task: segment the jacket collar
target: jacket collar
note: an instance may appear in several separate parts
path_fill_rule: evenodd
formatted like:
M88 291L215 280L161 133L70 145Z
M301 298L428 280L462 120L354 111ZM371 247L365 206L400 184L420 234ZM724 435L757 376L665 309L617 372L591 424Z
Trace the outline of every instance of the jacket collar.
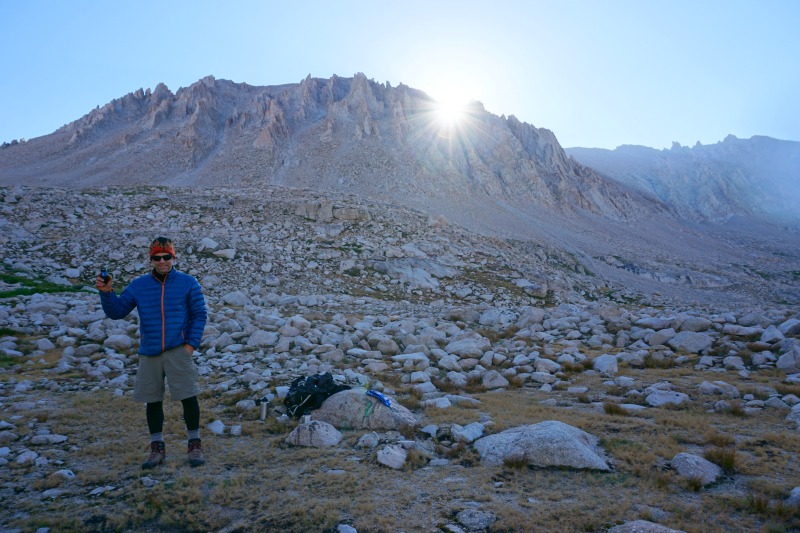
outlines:
M175 270L174 265L170 271L163 275L160 274L154 269L151 270L151 275L157 280L162 283L164 283L169 275Z

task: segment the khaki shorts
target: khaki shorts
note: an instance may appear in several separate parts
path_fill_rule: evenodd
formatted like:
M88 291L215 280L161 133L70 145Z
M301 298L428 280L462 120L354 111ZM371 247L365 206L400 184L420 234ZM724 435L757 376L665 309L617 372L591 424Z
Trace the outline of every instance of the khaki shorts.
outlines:
M170 396L173 401L179 401L199 394L198 375L192 356L186 352L183 345L175 348L168 350L157 356L139 356L139 364L133 397L135 401L150 403L163 401L165 390L165 380L169 384Z

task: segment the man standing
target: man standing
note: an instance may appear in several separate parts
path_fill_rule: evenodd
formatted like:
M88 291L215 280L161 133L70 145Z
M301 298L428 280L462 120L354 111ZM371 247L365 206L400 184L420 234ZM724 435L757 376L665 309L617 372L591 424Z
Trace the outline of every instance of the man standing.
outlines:
M198 375L192 356L199 346L207 319L207 311L201 287L195 278L174 268L175 250L171 240L159 236L150 245L149 253L152 269L149 273L135 278L118 297L112 288L113 278L98 276L96 282L104 312L110 319L123 319L134 309L138 309L140 328L139 364L134 393L134 400L146 403L146 416L151 440L149 457L142 465L143 469L153 468L165 460L166 454L163 436L165 377L168 382L172 401L181 400L188 434L188 459L191 467L205 464L199 432L200 410L197 396L199 392Z

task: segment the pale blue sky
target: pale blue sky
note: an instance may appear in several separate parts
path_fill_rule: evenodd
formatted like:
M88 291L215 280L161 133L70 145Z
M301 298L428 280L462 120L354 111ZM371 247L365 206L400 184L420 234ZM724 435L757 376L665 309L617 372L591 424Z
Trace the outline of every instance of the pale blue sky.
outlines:
M443 100L453 94L480 100L491 114L515 115L522 121L552 130L562 145L613 148L624 143L663 148L675 141L685 145L717 143L730 133L744 139L757 134L800 142L800 0L511 0L469 1L405 0L401 2L307 0L300 2L175 0L124 2L92 0L0 0L0 142L44 135L125 94L163 82L174 92L207 75L255 85L274 85L298 82L305 77L353 76L358 71L379 82L403 83Z

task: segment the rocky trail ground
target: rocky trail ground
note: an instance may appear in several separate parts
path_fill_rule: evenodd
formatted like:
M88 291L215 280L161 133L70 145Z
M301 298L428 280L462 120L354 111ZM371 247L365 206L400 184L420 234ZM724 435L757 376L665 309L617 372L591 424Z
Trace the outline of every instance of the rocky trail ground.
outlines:
M771 242L753 238L753 254L762 269L742 264L722 287L705 278L665 280L600 253L593 258L558 247L553 241L480 235L441 217L345 195L325 195L297 189L174 189L162 187L72 189L15 187L0 189L0 477L0 531L791 531L800 529L800 341L800 316L790 296L798 290L794 259ZM178 248L177 267L197 277L205 291L210 318L196 360L201 376L202 435L208 464L194 469L186 465L184 429L176 405L166 401L167 464L151 471L140 470L148 438L143 408L130 399L137 363L138 320L135 312L125 320L107 320L92 285L99 268L108 267L118 290L147 269L146 246L157 235L172 237ZM329 372L351 389L330 398L308 421L289 418L281 401L293 378ZM377 389L392 401L387 407L364 392ZM265 421L259 418L259 399L271 401Z

